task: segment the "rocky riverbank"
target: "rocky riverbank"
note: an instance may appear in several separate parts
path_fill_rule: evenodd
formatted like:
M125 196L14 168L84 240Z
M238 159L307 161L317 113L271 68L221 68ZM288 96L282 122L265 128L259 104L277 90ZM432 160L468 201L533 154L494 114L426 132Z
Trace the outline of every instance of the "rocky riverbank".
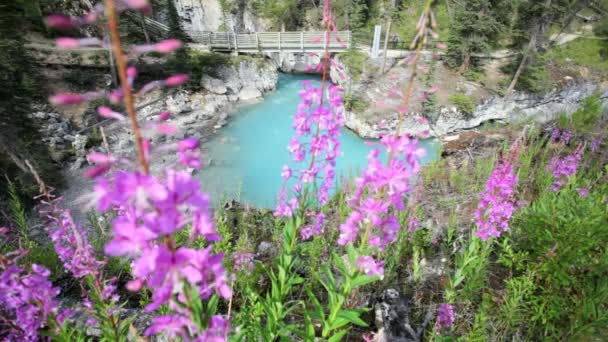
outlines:
M604 106L608 107L608 82L582 78L577 80L566 78L563 87L542 95L518 92L507 98L495 95L480 83L472 82L432 59L430 55L423 55L427 63L432 65L431 80L422 81L422 76L417 77L414 84L415 91L410 102L410 114L401 124L401 131L417 134L426 133L433 137L441 137L464 130L475 128L487 122L500 121L510 123L531 120L546 122L563 113L569 114L575 111L586 97L599 92ZM352 75L345 64L338 59L331 72L332 80L346 89L351 98L357 101L358 107L345 112L345 125L361 137L372 138L398 131L398 116L396 109L402 100L400 92L405 88L410 76L411 69L405 64L392 66L386 74L379 76L380 60L367 60L367 66L357 80L340 77L336 69L345 70L347 75ZM454 93L471 100L472 110L466 112L452 103L451 97ZM425 102L427 96L421 93L434 85L440 90L434 95L433 103ZM421 119L423 110L430 119L428 123ZM388 59L389 66L396 61Z

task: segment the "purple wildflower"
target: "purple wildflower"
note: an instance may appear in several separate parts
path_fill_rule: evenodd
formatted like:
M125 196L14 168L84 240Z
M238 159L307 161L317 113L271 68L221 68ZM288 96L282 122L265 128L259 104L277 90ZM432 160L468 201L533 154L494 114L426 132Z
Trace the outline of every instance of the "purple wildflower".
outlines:
M581 197L587 197L589 194L589 189L587 188L577 188L576 190Z
M237 252L234 256L234 269L237 271L245 272L246 273L250 273L254 268L254 255L253 253L243 252Z
M45 267L33 264L30 274L16 264L18 257L24 255L26 251L16 251L0 259L0 305L5 319L10 320L12 324L4 326L4 330L0 331L0 338L4 341L39 341L38 331L47 325L48 319L58 315L57 302L55 298L59 293L59 289L54 287L48 279L50 273ZM69 313L62 311L61 320Z
M411 218L408 223L408 230L409 232L413 232L417 230L420 226L420 223L418 218L414 216L414 217Z
M455 314L453 306L450 304L441 304L438 306L437 313L436 328L439 335L446 333L454 325L455 321Z
M560 139L561 134L561 130L557 127L553 129L551 133L551 137L550 138L553 143L558 142Z
M573 136L573 132L570 130L563 129L561 134L560 141L562 144L567 145L568 145L571 140Z
M328 88L328 104L323 104L322 88L313 87L309 82L303 82L302 89L300 93L301 102L294 117L293 127L296 133L288 145L288 150L296 163L307 163L305 167L293 171L289 166L284 166L281 175L285 180L283 189L279 194L275 216L291 216L295 208L288 198L286 191L287 180L295 177L298 183L293 188L300 189L305 185L320 181L316 195L320 204L326 203L329 198L329 191L334 184L336 159L340 152L340 144L339 140L340 130L343 124L343 108L342 89L332 85Z
M302 240L307 240L314 236L316 236L322 233L323 231L323 227L325 219L325 215L322 213L318 213L315 217L314 223L310 225L304 226L300 231L300 235Z
M603 141L601 136L598 136L592 140L591 147L591 152L595 153L599 151L601 147Z
M373 257L367 256L362 256L358 258L355 265L359 270L359 271L371 277L376 276L383 278L384 274L384 261L376 262Z
M565 157L561 157L557 156L553 158L547 168L548 171L551 172L555 180L551 186L551 190L558 191L568 182L569 178L577 173L578 166L582 158L582 148L579 146L573 153Z
M399 137L383 137L381 142L389 153L393 155L386 166L379 159L380 150L376 149L371 152L368 158L368 165L362 176L356 179L356 188L349 203L354 209L344 223L340 227L341 232L338 243L342 245L352 243L358 238L359 225L369 225L373 229L367 237L381 250L395 240L399 225L394 217L388 215L389 209L403 210L405 196L412 191L411 179L420 169L419 158L425 155L426 151L418 146L418 141L407 136Z
M518 182L518 179L514 172L514 168L510 159L499 162L487 181L485 189L482 193L475 214L475 222L479 229L474 233L484 241L491 237L500 237L502 233L509 230L509 221L516 209L515 188Z

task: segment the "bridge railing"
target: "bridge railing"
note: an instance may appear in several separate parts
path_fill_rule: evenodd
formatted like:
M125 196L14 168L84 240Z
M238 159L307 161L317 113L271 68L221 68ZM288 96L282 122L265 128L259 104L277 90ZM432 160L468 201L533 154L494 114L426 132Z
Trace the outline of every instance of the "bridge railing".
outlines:
M351 46L352 36L350 31L339 31L330 33L328 41L326 41L324 32L303 32L267 32L245 33L219 32L189 32L192 39L198 43L209 46L212 50L225 51L241 50L246 51L256 50L261 51L315 51L324 50L326 46L331 51L341 51L347 49Z

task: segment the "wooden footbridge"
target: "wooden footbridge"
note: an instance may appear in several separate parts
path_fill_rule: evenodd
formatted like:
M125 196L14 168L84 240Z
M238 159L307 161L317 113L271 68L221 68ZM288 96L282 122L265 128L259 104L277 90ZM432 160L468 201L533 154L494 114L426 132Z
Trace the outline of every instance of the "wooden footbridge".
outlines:
M250 33L185 31L195 44L213 51L253 53L264 52L311 52L316 53L323 52L326 48L330 52L339 52L350 48L352 43L352 33L348 31L331 32L326 38L325 32L302 31L298 32L260 32ZM148 17L144 17L142 23L144 28L150 32L165 37L169 31L169 27ZM131 18L135 20L142 20L138 18Z

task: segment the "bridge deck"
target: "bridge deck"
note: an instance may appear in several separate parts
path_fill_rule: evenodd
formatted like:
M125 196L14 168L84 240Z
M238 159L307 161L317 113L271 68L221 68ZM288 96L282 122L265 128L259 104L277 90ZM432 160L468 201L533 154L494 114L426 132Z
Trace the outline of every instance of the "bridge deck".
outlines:
M249 52L253 51L276 52L286 51L287 52L313 52L324 51L326 46L329 51L334 52L346 50L350 47L351 41L351 31L330 32L327 43L325 37L325 32L267 32L245 33L217 32L189 32L192 39L198 43L209 46L210 50L223 51L236 51Z

